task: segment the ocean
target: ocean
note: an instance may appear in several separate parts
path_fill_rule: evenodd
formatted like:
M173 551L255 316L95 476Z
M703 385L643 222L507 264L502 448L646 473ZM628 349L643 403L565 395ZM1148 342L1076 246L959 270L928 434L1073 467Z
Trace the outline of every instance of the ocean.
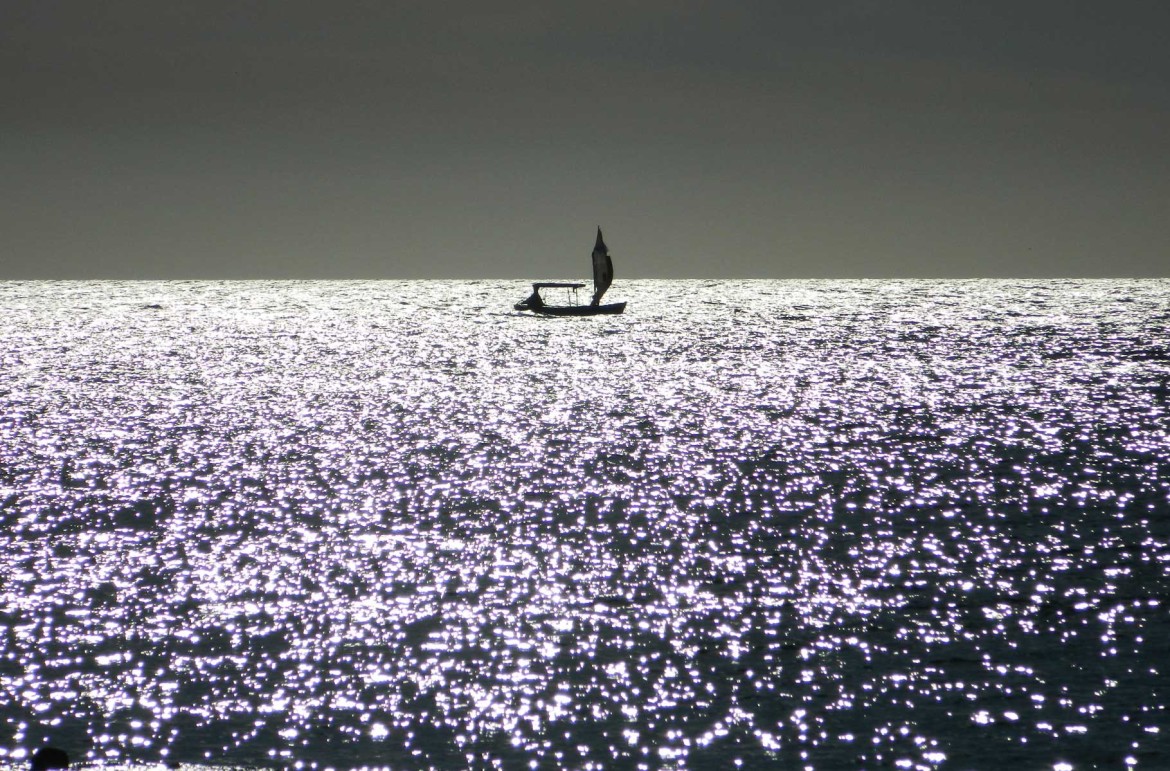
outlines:
M0 768L25 768L30 751L51 743L86 765L273 768L1086 769L1170 768L1170 281L621 281L606 297L630 303L624 316L541 319L512 311L529 289L522 281L218 282L3 282L0 298Z

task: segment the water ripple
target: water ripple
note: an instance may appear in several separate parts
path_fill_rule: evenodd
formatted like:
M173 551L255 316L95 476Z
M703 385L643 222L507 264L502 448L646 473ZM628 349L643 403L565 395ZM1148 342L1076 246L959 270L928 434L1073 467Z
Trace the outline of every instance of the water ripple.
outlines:
M507 312L519 289L511 282L2 283L0 343L0 591L0 762L22 762L27 749L50 740L91 761L407 767L614 767L986 767L1157 767L1166 763L1170 508L1168 282L752 282L627 282L628 314L606 319L532 319Z

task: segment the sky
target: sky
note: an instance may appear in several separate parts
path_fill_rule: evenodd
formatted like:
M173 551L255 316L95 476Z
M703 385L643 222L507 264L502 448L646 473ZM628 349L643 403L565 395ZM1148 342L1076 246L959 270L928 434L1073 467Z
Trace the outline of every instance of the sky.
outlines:
M360 2L353 0L5 0L0 15L0 279L481 278L545 280L586 278L596 225L602 227L621 278L1164 277L1170 274L1170 5L1162 0L984 0L798 0L586 2L443 0Z

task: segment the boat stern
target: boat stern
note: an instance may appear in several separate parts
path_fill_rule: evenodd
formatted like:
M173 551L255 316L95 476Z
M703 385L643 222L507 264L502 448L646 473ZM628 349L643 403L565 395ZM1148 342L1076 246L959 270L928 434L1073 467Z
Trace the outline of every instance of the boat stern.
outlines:
M515 304L514 309L518 311L536 310L544 306L543 299L540 297L539 290L534 289L531 295L524 300Z

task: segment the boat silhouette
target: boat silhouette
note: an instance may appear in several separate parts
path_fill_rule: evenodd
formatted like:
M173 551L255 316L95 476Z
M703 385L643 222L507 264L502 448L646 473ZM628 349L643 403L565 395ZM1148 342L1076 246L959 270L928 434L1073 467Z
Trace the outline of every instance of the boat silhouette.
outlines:
M583 316L620 314L625 310L626 302L601 304L600 300L613 282L613 264L599 226L592 255L593 281L594 292L588 305L577 302L578 291L587 285L583 283L561 282L534 282L532 294L524 300L515 304L514 308L519 311L529 311L543 315L562 316ZM549 289L565 289L573 302L563 305L548 304L540 292Z

